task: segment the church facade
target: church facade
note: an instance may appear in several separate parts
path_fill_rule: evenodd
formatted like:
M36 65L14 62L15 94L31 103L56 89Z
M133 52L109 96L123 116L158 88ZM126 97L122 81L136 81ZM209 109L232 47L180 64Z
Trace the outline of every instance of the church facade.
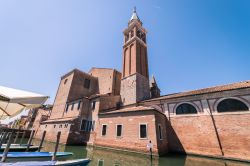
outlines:
M122 72L108 68L92 68L89 72L85 72L75 69L62 76L51 113L48 120L41 122L38 128L36 128L36 138L41 138L42 133L46 131L45 139L49 141L55 141L56 133L60 131L62 136L60 142L66 144L82 144L143 153L148 153L147 145L150 140L153 144L153 153L156 155L162 155L169 152L179 152L183 153L244 160L250 160L250 81L236 83L220 86L186 92L160 96L160 90L157 85L155 78L149 79L148 64L147 44L146 40L147 32L137 14L135 10L126 28L123 32L124 36Z

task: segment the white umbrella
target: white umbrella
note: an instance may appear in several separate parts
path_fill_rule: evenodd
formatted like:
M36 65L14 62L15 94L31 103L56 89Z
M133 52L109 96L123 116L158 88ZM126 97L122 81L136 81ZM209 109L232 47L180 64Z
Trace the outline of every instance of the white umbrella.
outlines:
M35 108L40 106L45 103L45 102L48 98L48 96L46 96L39 94L34 93L26 91L0 86L0 119L4 119L7 117L15 116L16 115L21 112L24 108L30 109L31 108Z

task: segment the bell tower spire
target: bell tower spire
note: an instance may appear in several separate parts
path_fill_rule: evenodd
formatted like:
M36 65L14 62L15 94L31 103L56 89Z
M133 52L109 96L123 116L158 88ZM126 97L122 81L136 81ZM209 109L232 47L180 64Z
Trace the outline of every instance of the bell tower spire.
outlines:
M139 18L136 11L136 8L134 8L132 16L129 22L128 27L123 31L124 35L123 56L123 77L126 77L135 73L138 73L148 78L149 78L148 74L147 47L146 40L146 36L147 30L142 27L142 23Z
M148 69L148 61L147 52L146 35L147 31L143 28L142 23L137 14L136 8L134 8L132 15L129 21L128 26L124 31L123 58L122 80L121 85L121 94L122 100L124 105L134 104L142 100L148 99L150 97Z
M134 7L133 12L131 17L130 22L133 20L139 20L140 21L139 17L138 16L136 11L136 7Z

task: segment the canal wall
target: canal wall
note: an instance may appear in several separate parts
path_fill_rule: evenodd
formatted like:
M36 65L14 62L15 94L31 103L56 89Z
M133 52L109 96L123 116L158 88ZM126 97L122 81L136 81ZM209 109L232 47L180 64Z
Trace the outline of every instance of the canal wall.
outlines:
M80 130L81 119L77 118L64 118L66 119L56 120L58 121L54 120L53 121L49 120L42 122L40 126L36 131L34 138L39 139L41 139L44 131L46 131L45 140L52 142L54 142L56 141L56 137L58 132L61 132L60 142L61 144L76 145L86 145L86 142L88 142L90 137L89 134L84 132Z
M223 114L209 115L183 116L179 117L177 116L173 117L168 121L167 130L169 146L169 150L173 152L180 152L189 154L193 154L227 158L239 160L246 160L250 161L250 113L225 113Z

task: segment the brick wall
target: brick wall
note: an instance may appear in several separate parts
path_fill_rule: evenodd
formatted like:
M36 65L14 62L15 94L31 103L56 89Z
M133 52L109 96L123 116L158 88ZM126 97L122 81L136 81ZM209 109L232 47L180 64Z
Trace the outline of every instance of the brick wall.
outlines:
M63 116L63 112L65 108L66 103L68 98L68 95L70 91L70 89L72 82L74 74L75 73L71 73L68 76L61 79L58 89L53 106L50 118L53 119L57 118L61 118Z
M57 133L60 131L61 131L60 143L64 144L67 143L68 135L70 131L71 123L69 122L62 122L58 123L53 123L41 124L38 130L35 135L35 138L40 139L41 139L44 130L45 132L46 130L45 140L53 142L56 142ZM66 125L68 126L65 126Z
M121 99L124 105L134 104L138 102L149 98L150 96L149 84L149 80L145 77L137 73L130 76L123 78L121 82Z
M45 110L40 108L39 110L38 108L36 115L32 128L36 130L36 132L39 128L41 122L47 120L49 117L50 110Z
M155 127L156 125L155 129L155 133L157 138L157 143L158 153L160 154L164 154L168 152L168 146L167 131L166 127L167 121L166 116L161 113L160 113L156 111L155 112ZM160 125L161 129L162 139L160 139L159 127Z
M93 76L98 78L99 94L107 94L109 93L115 95L119 95L120 93L120 87L121 77L121 73L113 69L103 68L92 68L89 73Z
M218 115L214 115L214 118L218 133L220 141L222 145L222 149L225 157L229 157L236 158L246 159L250 160L250 112L243 114L230 114Z
M158 138L156 131L156 123L161 123L164 127L164 115L157 115L156 117L154 111L139 111L137 112L123 113L110 115L106 116L104 115L100 115L98 125L96 129L96 136L95 145L104 146L121 149L125 149L134 151L138 151L148 153L147 145L150 139L154 145L153 152L158 155L158 152L163 153L167 151L167 140L164 132L164 139L161 141L166 141L160 145L163 145L159 150L157 144L159 143ZM147 128L148 134L146 139L140 139L139 131L139 127L140 123L147 124ZM116 136L116 124L123 124L122 134L121 138ZM102 137L101 133L102 129L102 124L107 124L107 135Z
M221 156L221 152L213 125L211 117L207 116L185 116L177 117L177 116L171 118L171 124L168 124L167 132L168 134L169 150L172 151L176 151L180 152L191 153L207 155L214 155Z
M88 74L78 70L77 69L74 73L74 77L72 82L68 98L67 102L68 101L73 101L77 99L82 98L86 96L88 96L87 97L97 93L98 91L98 83L97 78L94 77ZM89 88L85 88L84 85L85 79L89 79L90 81L90 86Z
M116 95L120 95L121 81L122 74L119 72L115 70L113 73L113 79L114 77L113 82L113 86L112 84L113 88L113 94Z
M240 101L247 105L250 109L250 99L249 88L241 88L243 89L238 89L219 92L173 98L169 98L164 100L156 100L143 103L143 105L155 105L162 106L164 112L169 120L166 125L167 129L169 148L170 151L174 151L188 153L203 155L250 160L250 149L249 145L250 139L249 129L250 123L250 111L232 112L222 113L218 112L217 107L218 104L225 99L235 99ZM176 115L176 108L183 103L187 103L193 105L199 113L191 115L186 114L180 115Z
M117 103L120 102L121 98L120 100L120 96L101 96L100 99L100 106L99 110L105 110L111 108L116 108Z
M80 110L76 111L78 106L78 101L87 96L87 97L94 94L98 92L97 79L94 77L88 74L75 69L64 76L62 77L57 93L52 111L50 118L50 119L54 119L66 117L72 117L77 116L79 115L79 111ZM85 79L89 79L90 81L90 88L85 88L84 85ZM66 103L70 103L69 109L67 113L65 113L66 105ZM71 107L74 102L74 110L71 110Z
M235 158L249 160L250 158L250 133L249 135L250 127L250 113L243 114L227 114L213 115L214 119L213 123L211 116L207 115L193 116L171 117L171 124L168 124L167 134L168 132L169 150L174 151L204 155L218 156L230 158ZM221 144L222 150L220 147L219 142ZM221 154L224 153L224 155Z
M45 140L53 142L56 142L57 133L60 131L61 132L60 143L62 144L77 145L82 144L86 144L87 141L89 141L89 133L84 132L80 130L81 119L79 118L76 119L72 121L60 121L56 122L56 121L48 123L45 123L41 124L38 130L35 135L35 138L40 139L41 139L44 130L46 133Z

